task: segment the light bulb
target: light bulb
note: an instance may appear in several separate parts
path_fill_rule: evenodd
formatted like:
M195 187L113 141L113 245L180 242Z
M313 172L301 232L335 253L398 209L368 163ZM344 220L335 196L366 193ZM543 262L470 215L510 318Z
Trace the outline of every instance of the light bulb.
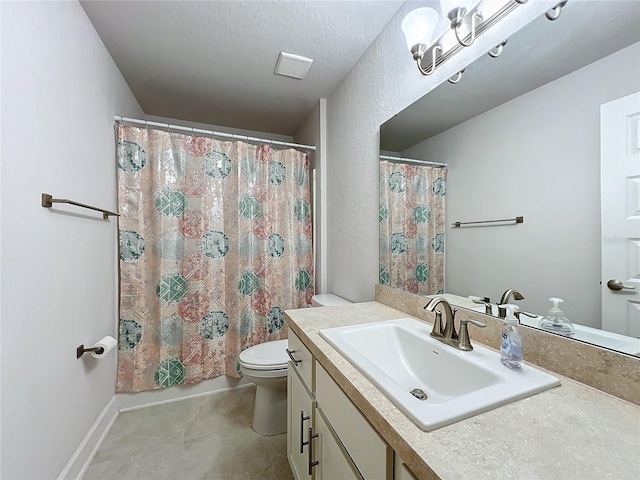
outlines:
M429 47L434 33L440 17L437 11L432 8L427 7L423 7L411 11L403 20L401 26L405 36L407 46L410 52L415 45L423 44Z

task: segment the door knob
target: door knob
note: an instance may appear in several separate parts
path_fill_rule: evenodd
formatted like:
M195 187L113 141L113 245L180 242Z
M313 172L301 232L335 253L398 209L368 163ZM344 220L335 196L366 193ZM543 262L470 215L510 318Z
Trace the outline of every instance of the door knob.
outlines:
M628 290L635 290L635 286L627 285L623 284L620 280L614 279L612 279L607 282L608 289L612 290L617 291L625 289Z

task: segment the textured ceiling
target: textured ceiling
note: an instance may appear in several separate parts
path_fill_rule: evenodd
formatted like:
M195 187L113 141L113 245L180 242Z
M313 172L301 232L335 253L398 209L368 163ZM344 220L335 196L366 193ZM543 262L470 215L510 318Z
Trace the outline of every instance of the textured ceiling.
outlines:
M381 126L380 137L380 148L387 151L401 152L418 143L519 96L613 53L640 40L640 2L636 0L584 0L569 2L558 20L550 22L542 15L510 38L502 54L495 60L486 55L467 67L460 83L453 85L445 82Z
M292 135L320 98L326 98L336 87L384 27L403 2L399 1L235 1L82 1L81 4L146 114L225 126ZM273 71L280 50L312 58L314 62L305 81L275 75Z

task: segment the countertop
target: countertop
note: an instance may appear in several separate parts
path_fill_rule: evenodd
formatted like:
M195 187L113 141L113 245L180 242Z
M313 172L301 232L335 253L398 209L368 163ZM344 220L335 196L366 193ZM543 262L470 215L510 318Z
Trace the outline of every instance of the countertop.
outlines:
M603 479L640 480L640 407L552 372L561 380L561 386L431 432L422 431L367 379L319 335L319 329L411 317L405 313L377 302L367 302L342 306L311 308L286 311L289 327L302 341L325 369L385 440L419 478L472 479L476 480L502 478L533 479Z

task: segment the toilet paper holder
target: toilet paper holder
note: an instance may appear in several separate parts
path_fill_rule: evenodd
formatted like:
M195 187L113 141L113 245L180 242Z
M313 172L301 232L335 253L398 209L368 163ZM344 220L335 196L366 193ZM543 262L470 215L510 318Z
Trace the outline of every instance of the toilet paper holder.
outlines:
M76 357L77 359L81 358L84 354L90 352L92 357L98 359L103 358L113 349L117 347L117 340L110 336L105 336L89 348L85 348L84 344L80 345L76 350Z
M76 348L77 359L81 358L86 352L96 352L97 354L101 354L104 352L104 348L100 346L99 347L85 348L84 344L81 345Z

